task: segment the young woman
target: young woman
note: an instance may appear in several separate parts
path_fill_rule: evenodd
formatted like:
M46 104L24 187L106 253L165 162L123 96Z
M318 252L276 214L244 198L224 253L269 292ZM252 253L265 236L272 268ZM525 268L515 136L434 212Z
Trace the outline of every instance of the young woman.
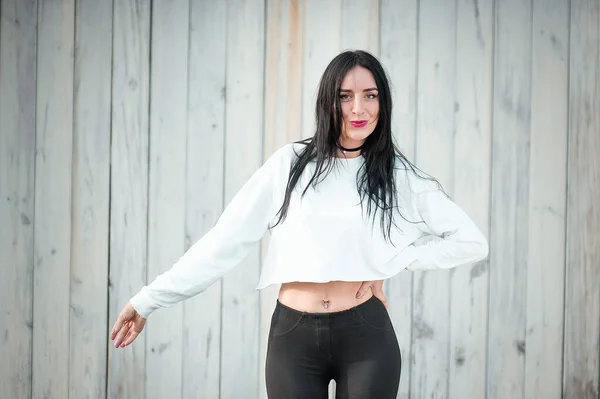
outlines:
M364 51L346 51L334 58L324 72L319 87L316 108L316 132L312 138L285 146L272 155L243 187L226 208L216 225L184 254L176 264L133 297L120 314L111 335L116 347L129 346L143 329L147 317L156 309L171 306L204 290L237 264L268 229L271 233L270 246L258 285L260 289L272 284L281 284L269 335L266 366L267 393L271 399L327 398L327 385L334 378L338 398L396 398L401 366L400 352L381 289L383 281L405 269L414 270L445 269L481 260L489 253L486 239L470 218L447 197L436 180L419 171L394 145L391 130L392 101L388 80L380 62Z

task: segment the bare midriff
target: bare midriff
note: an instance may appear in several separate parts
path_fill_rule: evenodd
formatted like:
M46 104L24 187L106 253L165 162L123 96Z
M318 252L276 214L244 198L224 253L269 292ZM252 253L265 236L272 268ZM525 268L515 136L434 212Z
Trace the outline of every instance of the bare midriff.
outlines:
M312 313L322 313L343 311L349 309L367 301L373 294L369 288L362 297L357 299L356 294L361 286L362 282L332 281L334 282L322 283L294 282L282 284L279 293L278 300L284 305L297 310Z

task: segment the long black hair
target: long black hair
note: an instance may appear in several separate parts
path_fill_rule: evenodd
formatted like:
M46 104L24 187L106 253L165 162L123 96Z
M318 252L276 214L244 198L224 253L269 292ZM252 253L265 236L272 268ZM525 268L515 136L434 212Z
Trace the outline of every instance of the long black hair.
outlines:
M314 188L328 175L337 159L336 155L339 148L343 117L340 96L342 82L348 71L357 66L365 68L373 74L379 94L379 114L377 124L374 130L366 139L361 154L365 160L357 176L357 187L363 208L366 199L367 215L375 220L378 209L382 231L386 240L391 240L391 228L396 225L394 221L394 210L398 208L398 202L395 177L395 169L399 160L403 169L414 173L419 177L434 181L441 187L435 178L417 172L417 168L403 155L394 142L391 129L392 99L389 81L382 65L374 56L367 52L359 50L343 52L334 58L326 68L319 84L316 105L316 130L313 137L297 142L305 145L292 164L290 171L283 204L277 214L277 219L272 228L286 219L291 196L306 166L311 162L316 161L315 171L303 192L305 194L310 186Z

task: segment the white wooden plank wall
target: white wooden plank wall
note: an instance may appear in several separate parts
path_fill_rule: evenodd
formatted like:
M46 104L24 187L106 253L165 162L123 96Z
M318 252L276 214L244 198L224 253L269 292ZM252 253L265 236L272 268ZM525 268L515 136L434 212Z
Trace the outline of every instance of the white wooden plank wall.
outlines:
M109 270L109 317L106 327L107 335L123 305L147 280L148 188L149 150L150 36L150 5L142 0L133 0L125 2L113 2L112 118L111 139L110 259ZM109 359L107 397L146 398L146 342L148 334L142 334L136 340L136 344L125 351L118 351L111 347L107 351Z
M303 38L302 79L302 137L310 137L315 128L315 115L314 111L318 85L321 76L330 60L334 58L342 49L340 33L342 29L342 0L333 0L325 2L318 0L305 0L304 5Z
M598 156L600 149L600 3L596 0L572 0L570 18L569 97L569 119L567 183L566 252L565 296L563 396L568 399L583 398L594 398L599 395L600 341L600 215L600 168Z
M523 396L525 372L525 358L526 300L528 248L528 201L530 178L529 166L531 69L531 38L532 4L517 0L511 0L496 3L495 24L492 160L491 171L491 241L490 272L487 383L487 397L491 399L519 398Z
M180 255L213 226L226 204L260 164L282 145L312 135L317 84L327 63L343 49L365 49L380 57L393 83L394 137L404 154L438 179L490 239L491 257L477 264L445 272L400 273L384 284L404 361L398 398L542 398L599 399L600 360L600 188L600 62L600 0L327 0L172 0L166 1L0 0L0 223L0 398L267 398L264 377L267 335L278 286L255 292L268 235L236 269L201 295L152 316L144 333L126 350L113 349L107 334L124 303L146 283L170 267Z
M73 106L73 64L75 9L74 0L51 1L38 3L37 84L36 109L35 194L33 299L32 397L68 397L70 381L69 365L70 353L70 268L72 236L72 202Z
M494 5L492 0L475 2L459 0L456 7L456 59L455 76L454 174L453 195L456 202L464 208L488 237L490 228L490 183L492 120L493 23ZM449 388L448 397L457 398L485 398L486 376L482 370L486 370L486 336L488 315L489 263L487 259L472 266L458 268L452 271L450 286L450 333L448 345Z
M562 358L564 298L562 294L565 288L565 237L568 110L569 4L567 0L537 1L533 1L532 29L532 55L531 94L529 207L529 222L526 309L524 398L562 398Z
M0 220L1 224L0 235L0 398L31 397L32 389L33 285L34 251L34 231L35 153L36 85L32 77L36 75L37 33L37 9L34 1L4 0L0 3Z
M185 216L185 204L187 121L187 89L189 0L156 1L151 9L150 88L149 188L148 201L148 281L152 280L168 269L184 250ZM182 391L182 303L165 312L156 313L156 323L149 324L147 332L146 351L146 398L165 398Z
M224 181L224 152L226 61L226 47L221 43L226 34L227 7L225 2L215 2L211 0L190 0L189 60L188 71L186 202L185 244L187 249L214 225L223 209ZM217 282L203 293L184 303L183 322L183 398L218 398L220 390L221 305L221 282Z
M97 355L106 351L107 295L107 282L109 259L110 147L111 121L112 7L110 3L85 0L76 4L75 38L73 149L72 200L72 215L70 325L70 361L69 365L70 397L89 398L105 397L106 393L106 377L107 357Z

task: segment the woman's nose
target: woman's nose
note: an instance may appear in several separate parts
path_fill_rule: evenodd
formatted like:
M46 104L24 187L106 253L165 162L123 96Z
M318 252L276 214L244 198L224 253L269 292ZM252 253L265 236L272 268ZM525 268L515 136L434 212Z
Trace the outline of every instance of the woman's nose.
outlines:
M356 97L353 103L352 113L358 114L362 113L362 106L361 101L359 97Z

